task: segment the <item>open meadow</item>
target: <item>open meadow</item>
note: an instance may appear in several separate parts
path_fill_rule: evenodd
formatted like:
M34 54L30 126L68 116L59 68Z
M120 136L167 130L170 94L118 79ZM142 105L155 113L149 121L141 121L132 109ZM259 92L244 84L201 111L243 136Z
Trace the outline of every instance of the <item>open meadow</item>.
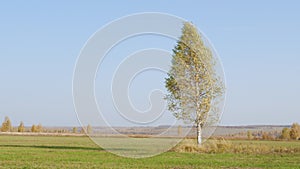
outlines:
M169 151L154 157L137 159L120 157L105 151L93 143L88 137L58 136L12 136L0 135L0 168L294 168L300 168L300 141L286 141L232 140L226 141L210 140L202 147L197 147L193 146L194 140L185 140L176 147Z

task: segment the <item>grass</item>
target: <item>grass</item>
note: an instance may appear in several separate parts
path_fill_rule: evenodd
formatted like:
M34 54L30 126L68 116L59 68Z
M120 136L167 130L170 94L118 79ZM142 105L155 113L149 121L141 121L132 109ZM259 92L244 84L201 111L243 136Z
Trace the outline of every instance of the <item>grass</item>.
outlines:
M271 154L293 153L300 153L300 142L298 141L272 141L256 140L258 141L250 140L232 140L228 141L223 139L217 140L209 140L206 142L201 146L199 146L195 144L195 140L187 139L182 141L179 145L173 148L172 150L178 152L187 152L210 153L233 153L238 154L236 153L249 154L268 154L273 153Z
M207 151L209 152L194 151L194 153L188 152L177 152L182 145L193 146L192 140L185 140L179 145L171 151L149 158L136 159L120 157L107 152L96 145L87 137L66 137L44 136L0 136L0 168L88 168L174 168L224 168L300 168L300 152L288 152L293 149L297 150L300 146L300 142L276 141L244 141L236 140L225 142L214 141L216 143L206 143L214 145L221 144L230 145L230 148L225 148L226 151ZM234 147L241 146L265 147L269 150L284 148L290 150L286 152L273 151L259 152L235 152L231 150ZM204 148L213 150L212 145Z

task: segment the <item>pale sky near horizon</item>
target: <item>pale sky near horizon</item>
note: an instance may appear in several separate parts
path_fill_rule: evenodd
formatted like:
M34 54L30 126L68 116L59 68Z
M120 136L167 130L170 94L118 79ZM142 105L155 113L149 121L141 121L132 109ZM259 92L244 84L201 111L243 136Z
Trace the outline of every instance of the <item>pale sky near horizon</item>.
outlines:
M215 47L223 64L226 76L227 88L227 98L224 112L221 121L221 125L281 124L300 123L300 106L299 102L300 90L300 2L288 0L284 2L272 1L240 1L236 0L218 1L155 1L108 1L104 2L96 1L30 1L0 1L0 8L0 122L8 115L15 126L24 121L25 125L29 125L41 123L45 126L75 126L79 125L74 109L72 97L72 79L75 63L81 49L90 36L106 24L123 16L141 12L162 12L181 17L194 23L208 37ZM158 44L152 44L142 45L142 47L152 47ZM151 80L156 81L155 76L151 75ZM136 87L138 91L142 89L136 83ZM169 43L166 39L165 48ZM120 125L117 120L114 125ZM158 38L151 38L152 42ZM133 41L138 43L138 38Z

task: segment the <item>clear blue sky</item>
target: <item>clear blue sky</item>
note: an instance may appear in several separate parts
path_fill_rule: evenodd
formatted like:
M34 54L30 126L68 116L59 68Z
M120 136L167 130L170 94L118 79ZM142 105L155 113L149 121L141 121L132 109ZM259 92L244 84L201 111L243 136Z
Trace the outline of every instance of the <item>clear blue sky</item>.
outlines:
M74 66L80 50L87 40L94 32L107 23L122 16L140 12L163 12L179 16L192 22L207 35L217 50L223 63L227 80L227 100L221 123L223 125L272 124L290 124L294 122L300 122L300 106L299 102L300 90L300 18L300 1L261 1L257 0L249 1L228 0L224 1L154 1L108 1L104 2L88 1L12 1L0 1L0 121L6 116L10 117L14 125L18 125L19 121L23 120L26 125L41 123L46 126L70 126L79 125L77 120L72 101L72 78Z

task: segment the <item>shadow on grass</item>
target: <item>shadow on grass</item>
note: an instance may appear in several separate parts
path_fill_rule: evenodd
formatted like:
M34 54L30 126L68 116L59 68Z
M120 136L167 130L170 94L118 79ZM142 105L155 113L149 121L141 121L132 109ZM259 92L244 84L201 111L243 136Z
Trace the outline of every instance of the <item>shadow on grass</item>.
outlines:
M99 151L103 151L103 149L99 147L88 147L72 146L55 146L39 145L0 145L0 147L5 147L22 148L34 148L49 149L66 150L88 150Z
M112 148L114 147L104 149L100 147L91 147L73 146L56 146L38 145L11 145L7 144L5 145L0 145L0 149L2 147L21 148L33 148L44 149L61 150L79 150L96 151L110 151L127 152L133 152L137 151L136 149L132 148L133 149L127 148Z

